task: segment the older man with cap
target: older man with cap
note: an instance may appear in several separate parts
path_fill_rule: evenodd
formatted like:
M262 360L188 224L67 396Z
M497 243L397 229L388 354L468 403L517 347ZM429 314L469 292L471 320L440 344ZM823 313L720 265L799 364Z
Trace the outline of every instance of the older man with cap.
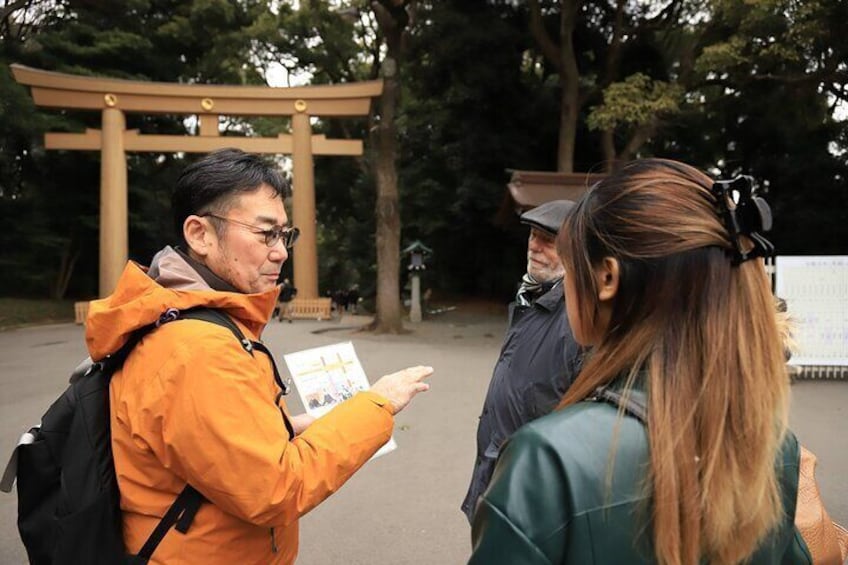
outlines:
M577 374L581 351L572 334L567 319L562 284L563 268L556 252L555 239L561 224L574 205L572 201L558 200L543 204L523 214L519 221L530 226L527 256L527 271L523 277L514 302L510 304L508 329L488 389L477 431L477 455L469 488L461 508L471 522L479 498L488 487L501 446L522 425L550 412L558 403Z

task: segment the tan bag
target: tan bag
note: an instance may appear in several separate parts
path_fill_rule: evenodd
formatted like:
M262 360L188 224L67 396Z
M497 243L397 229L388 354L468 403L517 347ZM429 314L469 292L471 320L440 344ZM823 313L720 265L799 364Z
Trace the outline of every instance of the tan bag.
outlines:
M801 445L800 469L795 524L807 545L815 565L842 565L848 558L848 531L832 521L823 504L820 491L815 476L816 456Z

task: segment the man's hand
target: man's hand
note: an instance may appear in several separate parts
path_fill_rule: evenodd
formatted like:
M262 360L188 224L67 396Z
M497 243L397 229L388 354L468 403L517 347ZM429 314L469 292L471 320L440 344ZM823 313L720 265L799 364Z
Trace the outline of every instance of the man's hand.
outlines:
M315 421L314 417L308 414L300 414L292 416L289 418L296 436L298 436L304 431Z
M417 393L429 390L429 384L421 382L433 373L433 367L415 366L381 377L370 389L389 400L393 414L396 414L406 407L411 400Z

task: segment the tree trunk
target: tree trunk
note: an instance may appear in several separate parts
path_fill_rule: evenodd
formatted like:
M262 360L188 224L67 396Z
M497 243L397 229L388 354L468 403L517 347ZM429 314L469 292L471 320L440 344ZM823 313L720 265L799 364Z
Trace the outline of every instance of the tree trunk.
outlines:
M560 81L562 90L560 109L560 126L559 130L557 164L558 171L569 173L574 172L574 154L576 143L578 112L578 89L576 80L571 81L565 77Z
M647 142L657 129L659 123L656 119L649 123L638 127L631 136L626 145L617 156L617 162L623 163L632 160L640 148Z
M384 89L379 102L379 121L371 140L376 139L376 154L375 165L377 192L376 211L377 281L376 315L369 327L376 333L399 333L403 331L400 295L400 233L401 229L397 170L396 165L398 149L396 118L400 95L399 66L403 48L403 35L409 23L409 15L406 10L408 3L395 0L381 0L372 4L380 28L384 35L387 48L386 56L381 65L381 72L384 82Z
M557 165L560 172L574 172L574 157L580 104L579 73L573 42L573 34L580 4L580 0L563 0L561 4L560 31L560 58L561 62L560 75L560 84L562 91L560 109L560 124Z
M601 133L601 140L604 162L604 171L608 174L614 171L617 167L617 154L614 141L614 131L613 127L608 129L604 129Z
M80 255L80 248L75 248L73 240L71 237L63 247L59 270L51 290L51 297L54 299L62 299L65 295L76 263Z
M617 0L612 39L611 39L604 68L604 74L600 85L602 91L609 87L614 81L619 71L624 23L625 0ZM609 174L618 168L618 157L615 142L615 127L601 131L601 143L603 155L605 172Z
M398 100L399 86L396 75L385 71L395 64L393 59L387 58L384 63L384 90L379 102L380 118L376 133L376 146L377 156L375 169L377 190L376 211L377 283L376 316L371 328L378 333L398 333L402 331L399 278L400 262L400 216L396 166L397 144L395 117Z

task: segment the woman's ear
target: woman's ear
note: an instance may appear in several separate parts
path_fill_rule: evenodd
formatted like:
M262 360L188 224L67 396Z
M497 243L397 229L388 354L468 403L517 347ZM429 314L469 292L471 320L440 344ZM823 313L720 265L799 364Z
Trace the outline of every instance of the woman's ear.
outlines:
M617 294L619 286L620 268L619 262L616 258L607 256L603 258L599 265L595 268L595 272L597 283L599 302L607 302L613 299Z
M207 220L197 215L190 215L185 220L183 226L183 235L189 249L188 250L201 257L205 257L209 252L210 243L215 236L213 228Z

